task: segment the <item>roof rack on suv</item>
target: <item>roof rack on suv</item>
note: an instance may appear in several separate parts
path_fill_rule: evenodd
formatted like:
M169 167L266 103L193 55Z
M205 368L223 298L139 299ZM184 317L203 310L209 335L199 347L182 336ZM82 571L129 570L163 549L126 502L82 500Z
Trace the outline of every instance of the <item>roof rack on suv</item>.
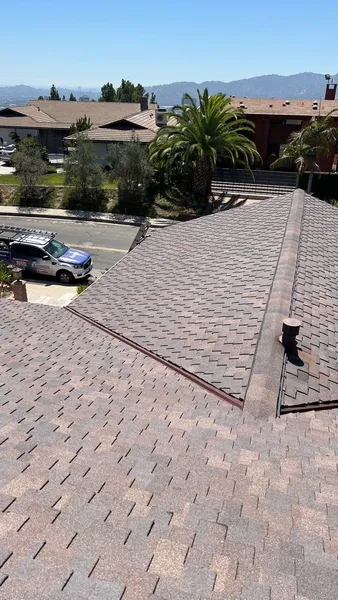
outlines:
M0 225L0 240L13 241L22 241L28 237L53 239L57 235L56 232L35 229L29 228L24 228L15 226L5 225Z

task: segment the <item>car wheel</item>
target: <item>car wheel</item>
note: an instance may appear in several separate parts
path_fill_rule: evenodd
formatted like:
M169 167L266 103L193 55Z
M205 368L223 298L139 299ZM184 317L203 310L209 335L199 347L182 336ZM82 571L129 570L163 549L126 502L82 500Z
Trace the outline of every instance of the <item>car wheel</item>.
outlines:
M62 270L57 273L57 277L60 282L60 283L67 284L73 283L74 279L72 274L65 270Z

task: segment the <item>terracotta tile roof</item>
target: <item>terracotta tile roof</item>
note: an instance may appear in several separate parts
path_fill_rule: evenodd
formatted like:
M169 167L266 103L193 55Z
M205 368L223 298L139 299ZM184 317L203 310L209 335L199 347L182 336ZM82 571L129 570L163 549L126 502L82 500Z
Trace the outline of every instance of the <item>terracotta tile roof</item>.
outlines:
M164 366L61 309L0 300L0 486L0 597L6 600L122 600L225 600L304 600L335 600L338 583L337 568L338 515L337 508L337 446L338 411L287 415L279 419L259 420L230 406Z
M244 112L249 115L261 115L268 114L294 117L301 116L307 117L311 116L325 115L330 111L334 109L338 109L338 100L333 101L325 100L318 100L318 110L313 110L313 100L299 99L292 99L288 101L284 99L274 98L239 98L237 97L231 100L234 106L239 107L243 105L245 106ZM337 114L335 118L338 118L338 111ZM285 103L289 101L289 105Z

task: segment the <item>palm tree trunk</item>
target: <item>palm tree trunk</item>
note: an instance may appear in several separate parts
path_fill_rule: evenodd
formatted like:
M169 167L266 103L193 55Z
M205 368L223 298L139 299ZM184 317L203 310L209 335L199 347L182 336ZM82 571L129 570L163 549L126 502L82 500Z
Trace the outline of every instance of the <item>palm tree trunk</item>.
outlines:
M313 180L313 171L311 171L309 175L308 183L307 188L307 193L310 194L311 192Z
M206 201L211 193L212 171L212 167L210 157L206 156L204 159L196 169L194 174L193 185L193 190L196 195L204 197Z

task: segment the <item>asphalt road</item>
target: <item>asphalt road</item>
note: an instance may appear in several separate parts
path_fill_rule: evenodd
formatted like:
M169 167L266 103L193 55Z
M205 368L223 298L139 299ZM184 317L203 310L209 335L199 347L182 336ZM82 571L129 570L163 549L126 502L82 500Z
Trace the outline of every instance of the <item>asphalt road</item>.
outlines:
M81 221L27 217L0 216L0 225L9 225L53 231L57 232L57 239L72 247L82 249L86 251L91 255L93 262L93 268L92 275L96 277L117 262L129 249L139 228L127 225L116 225L101 223Z

